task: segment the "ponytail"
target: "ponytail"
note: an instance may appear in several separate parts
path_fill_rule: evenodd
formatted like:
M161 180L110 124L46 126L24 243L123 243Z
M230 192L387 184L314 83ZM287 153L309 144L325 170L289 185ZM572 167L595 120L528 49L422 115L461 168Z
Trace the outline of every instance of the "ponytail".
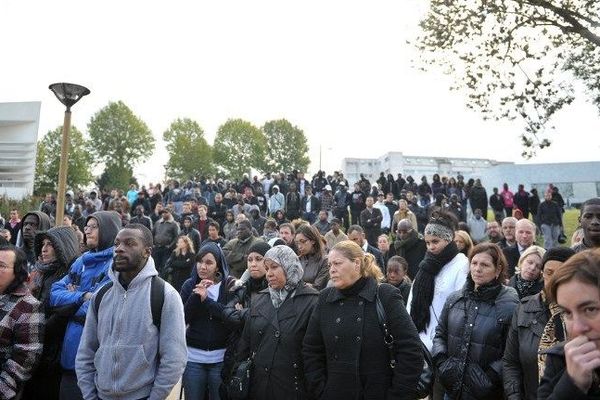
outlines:
M363 277L370 278L368 277L374 278L377 282L381 282L385 279L381 269L377 264L374 256L369 253L365 253L362 259L360 268L361 276Z

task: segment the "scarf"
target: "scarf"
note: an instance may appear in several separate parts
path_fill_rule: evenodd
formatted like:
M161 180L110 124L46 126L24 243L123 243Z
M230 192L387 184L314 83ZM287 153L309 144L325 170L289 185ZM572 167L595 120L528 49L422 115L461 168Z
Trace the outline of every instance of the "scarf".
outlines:
M558 304L553 302L548 305L545 293L542 291L540 294L543 304L547 304L550 311L550 318L545 326L539 343L538 352L538 373L540 383L543 376L545 365L546 355L545 351L549 348L560 342L565 340L565 336L566 328L564 320L562 316L561 309Z
M298 257L290 247L282 245L271 248L271 249L266 252L264 258L269 259L279 264L284 271L286 276L286 285L281 289L274 289L269 286L269 291L272 303L277 310L289 296L293 297L293 293L298 285L301 281L304 271L302 266Z
M516 289L519 295L519 299L521 299L528 296L533 295L537 293L536 288L537 290L538 280L530 281L523 279L520 274L515 274L515 283Z
M410 315L416 327L418 332L425 331L429 323L431 318L429 309L432 303L435 289L435 278L444 266L450 262L458 253L458 248L452 240L437 256L428 251L421 262L413 284L412 294L413 293L411 305Z
M57 262L45 263L38 261L34 266L31 275L30 282L30 289L32 294L37 298L38 298L43 282L45 276L56 272L59 268L61 264Z
M409 232L409 236L403 240L396 240L394 243L394 247L396 250L396 255L406 258L405 255L406 251L411 248L417 243L419 239L417 231L416 232L414 229Z
M367 278L363 277L360 277L356 282L349 287L342 289L340 289L340 292L346 297L350 297L358 295L360 292L365 286L367 282Z
M475 290L475 285L470 274L467 276L467 280L465 286L466 293L469 298L481 302L494 303L497 297L502 289L502 285L499 280L496 279L492 281L480 286Z

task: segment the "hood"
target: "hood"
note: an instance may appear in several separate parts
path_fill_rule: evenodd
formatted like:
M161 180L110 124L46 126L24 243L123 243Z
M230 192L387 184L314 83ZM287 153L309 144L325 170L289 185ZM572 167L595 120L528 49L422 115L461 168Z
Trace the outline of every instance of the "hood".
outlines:
M215 258L219 266L219 270L222 276L223 282L229 275L229 267L224 254L221 249L215 242L209 242L201 246L197 256L197 260L201 258L208 253L211 253ZM191 272L191 277L195 282L199 282L199 277L197 273L197 270L194 265Z
M45 232L40 232L36 234L34 241L34 250L37 259L41 254L43 239L49 239L55 251L58 260L61 265L69 267L76 258L80 256L79 241L72 227L60 226L49 229Z
M24 215L21 219L21 223L23 223L28 215L35 215L38 219L38 232L45 231L51 228L52 222L47 214L43 212L39 211L31 211ZM23 241L22 231L24 230L22 225L18 233L17 240L17 247L23 247L24 242Z
M86 218L86 224L92 217L97 221L99 228L99 244L97 250L101 251L112 247L117 234L122 227L121 217L115 211L99 211L94 213ZM85 235L84 237L84 243L85 241Z

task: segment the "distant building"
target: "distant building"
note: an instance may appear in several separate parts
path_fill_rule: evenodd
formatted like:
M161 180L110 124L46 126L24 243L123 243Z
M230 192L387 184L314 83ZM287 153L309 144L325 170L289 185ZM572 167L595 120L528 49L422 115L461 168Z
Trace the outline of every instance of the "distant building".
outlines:
M0 103L0 195L15 199L21 199L33 193L35 170L36 150L41 102L14 102L12 103Z
M390 173L396 178L398 173L402 173L404 178L410 174L419 184L421 176L426 175L430 184L432 175L437 173L441 176L456 176L461 173L465 178L465 182L471 178L475 179L480 178L489 195L491 195L493 187L498 187L501 191L503 183L507 183L512 192L516 192L518 185L522 183L527 191L536 188L542 202L544 192L551 183L557 187L567 204L579 204L592 197L600 197L600 161L534 164L517 164L510 162L503 162L487 159L420 156L406 156L399 152L390 152L379 158L372 159L346 158L342 160L342 171L350 184L357 182L361 173L374 184L381 172Z
M380 172L384 172L386 176L390 173L396 178L397 173L402 173L404 177L411 175L418 184L422 175L426 175L431 182L431 176L436 173L448 176L455 176L459 174L465 176L483 171L495 166L505 164L513 164L489 159L449 157L415 156L407 156L400 152L389 152L378 158L369 159L357 158L344 158L342 161L342 172L351 185L358 181L361 173L372 182L378 179Z

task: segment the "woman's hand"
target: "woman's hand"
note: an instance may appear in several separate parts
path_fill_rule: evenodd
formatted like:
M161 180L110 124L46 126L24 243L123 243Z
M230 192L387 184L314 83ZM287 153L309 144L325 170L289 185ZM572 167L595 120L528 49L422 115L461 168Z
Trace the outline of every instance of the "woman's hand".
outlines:
M204 279L206 280L202 280L199 284L197 284L193 290L193 293L198 294L196 295L200 296L202 302L204 302L207 297L208 293L207 291L208 287L209 287L214 284L211 280Z
M587 394L592 384L594 370L600 366L600 351L597 347L595 342L591 341L585 336L578 336L567 343L564 348L567 368L567 372L569 376L575 384L582 392Z

